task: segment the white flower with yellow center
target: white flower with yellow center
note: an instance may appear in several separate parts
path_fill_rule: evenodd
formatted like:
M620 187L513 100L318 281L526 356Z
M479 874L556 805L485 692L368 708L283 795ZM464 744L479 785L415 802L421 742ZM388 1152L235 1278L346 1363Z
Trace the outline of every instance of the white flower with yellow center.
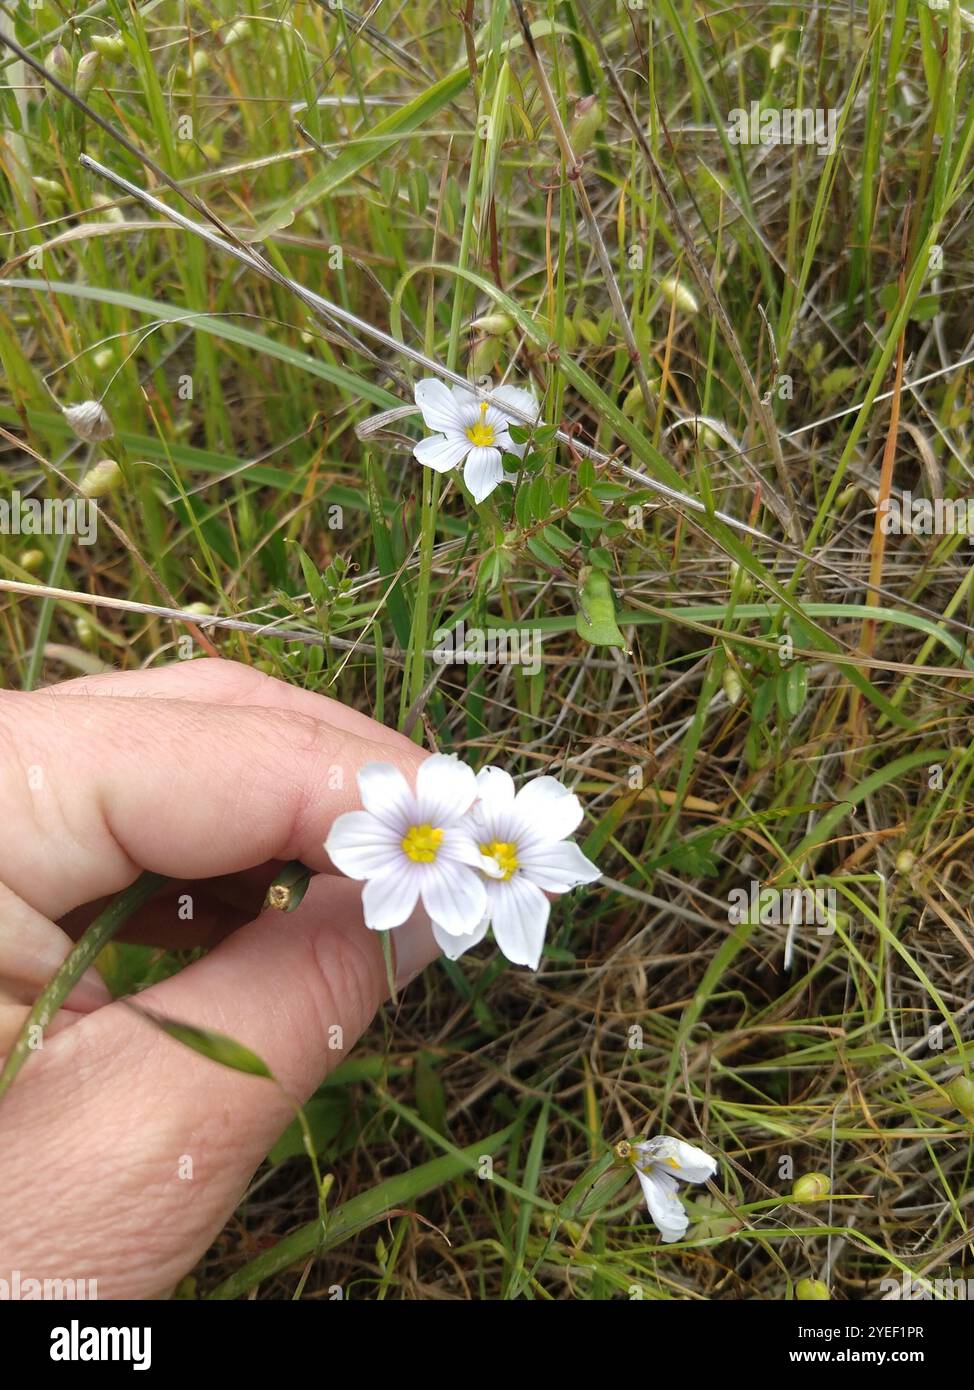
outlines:
M717 1162L703 1150L676 1138L662 1136L640 1141L623 1141L615 1146L616 1157L634 1167L645 1197L649 1212L665 1243L682 1240L689 1226L689 1217L678 1195L678 1180L690 1183L700 1183L709 1180L717 1171Z
M389 763L369 763L358 772L358 785L364 810L346 813L336 818L324 847L335 866L348 877L364 881L363 908L366 926L380 931L393 928L408 920L419 898L435 927L449 939L475 930L486 910L486 888L479 872L480 853L465 817L478 791L472 769L454 757L436 754L420 764L414 793L403 774Z
M478 801L468 817L482 857L481 866L486 877L487 910L484 919L470 935L449 937L433 930L441 949L453 960L482 939L490 925L500 950L513 963L536 969L541 957L550 909L548 894L560 894L600 878L600 870L584 856L578 846L567 839L580 824L584 812L578 799L553 776L534 777L518 792L510 775L498 767L485 767L476 778Z
M415 445L414 455L420 463L439 472L446 472L463 463L464 482L477 503L482 502L505 478L501 455L506 452L521 456L524 446L513 442L509 433L510 424L524 424L517 416L507 414L503 408L505 403L525 413L535 423L538 415L538 405L531 391L514 386L502 386L491 392L497 404L478 399L474 391L458 386L450 388L438 379L428 377L415 386L415 399L427 428L435 433Z

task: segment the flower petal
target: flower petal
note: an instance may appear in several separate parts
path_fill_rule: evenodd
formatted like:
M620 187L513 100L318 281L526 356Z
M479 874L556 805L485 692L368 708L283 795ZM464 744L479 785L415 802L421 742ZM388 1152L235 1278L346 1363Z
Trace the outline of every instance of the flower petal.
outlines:
M476 392L471 388L453 384L450 389L458 415L458 419L462 419L466 423L473 423L479 416L479 398Z
M412 913L419 895L421 880L420 866L414 864L403 854L399 862L389 871L382 875L371 879L365 885L362 896L363 912L366 926L374 930L385 930L401 925Z
M434 925L450 936L465 936L472 933L486 915L487 903L484 883L472 869L439 858L433 864L423 865L421 892L424 907Z
M666 1244L683 1239L689 1224L689 1218L677 1194L677 1183L674 1179L657 1170L645 1173L637 1169L637 1175L652 1219Z
M437 923L432 922L432 929L435 940L445 956L452 961L457 959L481 941L486 934L489 920L485 917L480 924L469 933L462 935L454 935L444 931Z
M483 857L479 848L479 843L470 817L465 817L457 826L445 829L438 853L438 858L480 869Z
M468 811L476 796L476 780L471 768L456 757L443 754L433 754L421 764L417 777L417 801L419 822L442 828Z
M357 774L357 778L360 796L365 809L387 826L399 833L401 838L415 821L416 804L414 796L403 774L393 764L376 762L364 765Z
M413 449L413 455L422 464L439 472L446 472L460 464L473 447L464 436L452 436L433 435L418 442Z
M339 815L333 824L324 846L335 867L351 879L365 879L379 875L389 870L402 855L400 833L368 812L358 811Z
M501 804L508 808L513 804L516 792L515 784L511 775L502 768L492 765L485 765L476 776L477 795L483 803Z
M517 811L527 819L537 831L543 834L546 839L558 840L570 835L579 825L583 816L583 809L577 797L556 778L549 776L538 776L527 782L521 789L517 798Z
M459 406L454 396L443 382L435 378L426 378L416 384L414 392L415 401L419 407L425 424L431 430L443 434L462 429L462 423Z
M499 449L491 447L473 447L467 456L463 473L464 481L476 502L484 501L505 478Z
M558 840L553 842L535 843L520 847L518 856L520 868L528 879L547 892L564 893L581 884L593 882L601 877L601 871L582 852L574 842Z
M550 904L540 889L519 874L504 882L489 880L487 886L488 910L495 939L503 954L513 963L527 966L536 970L540 962L550 908Z
M674 1137L664 1136L638 1147L645 1152L651 1165L662 1165L668 1175L690 1183L705 1182L717 1172L717 1161L701 1149Z
M531 424L537 424L540 412L540 407L533 393L528 389L511 385L503 385L492 391L492 400L502 411L505 404L511 406L528 416ZM515 414L507 417L514 423L523 427L528 427L525 421Z

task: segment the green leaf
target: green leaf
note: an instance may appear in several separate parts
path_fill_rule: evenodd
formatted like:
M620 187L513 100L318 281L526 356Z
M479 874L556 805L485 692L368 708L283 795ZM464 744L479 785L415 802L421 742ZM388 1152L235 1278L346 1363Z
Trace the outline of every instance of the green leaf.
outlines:
M169 1019L162 1018L134 1005L130 1005L162 1031L185 1046L220 1065L240 1072L273 1080L273 1075L265 1063L253 1052L233 1039L211 1030Z
M509 1126L463 1149L453 1150L415 1169L399 1173L331 1211L325 1228L317 1218L281 1239L271 1250L263 1252L225 1280L206 1297L212 1300L225 1300L240 1297L259 1284L302 1260L322 1254L336 1247L357 1232L381 1221L389 1212L413 1205L424 1195L448 1184L464 1174L475 1172L484 1157L495 1154L509 1138L511 1130Z
M421 1118L433 1129L442 1134L447 1134L446 1117L446 1097L441 1079L436 1069L432 1055L428 1052L422 1051L416 1057L414 1064L413 1080L416 1108Z
M558 554L539 536L534 536L527 540L528 550L545 565L556 570L562 568L562 562Z
M282 202L257 230L252 239L260 241L290 225L299 212L329 196L346 181L368 165L388 155L396 141L415 131L444 106L456 98L469 82L469 69L465 66L436 83L404 106L399 108L377 123L366 135L354 140L347 149L310 180Z
M320 1154L332 1145L346 1122L350 1108L347 1094L340 1089L325 1096L311 1098L303 1108L315 1154ZM304 1133L298 1120L293 1120L268 1153L268 1160L275 1166L292 1157L298 1157L306 1153Z
M568 515L568 520L580 528L587 530L601 530L604 525L604 518L601 513L595 511L583 505L579 505L573 508Z
M576 543L560 528L553 524L547 526L543 529L542 534L546 542L557 550L568 552L574 549Z

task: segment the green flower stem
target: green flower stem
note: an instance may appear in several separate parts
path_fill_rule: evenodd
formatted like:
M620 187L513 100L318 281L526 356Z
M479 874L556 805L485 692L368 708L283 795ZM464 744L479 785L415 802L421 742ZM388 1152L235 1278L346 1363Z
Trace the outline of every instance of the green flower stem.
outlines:
M9 1089L31 1050L31 1041L37 1029L45 1030L75 986L103 948L107 945L136 910L167 880L164 876L146 872L115 898L87 929L36 1000L0 1074L0 1099Z

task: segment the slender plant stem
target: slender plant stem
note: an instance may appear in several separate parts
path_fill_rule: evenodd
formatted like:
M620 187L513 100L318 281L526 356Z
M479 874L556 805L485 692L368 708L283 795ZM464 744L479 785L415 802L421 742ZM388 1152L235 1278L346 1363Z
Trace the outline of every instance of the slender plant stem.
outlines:
M41 1036L73 989L100 952L113 938L132 915L166 880L165 876L145 872L131 885L117 896L107 908L93 921L37 998L0 1073L0 1100L9 1089L27 1058L28 1053L36 1049L35 1039Z

